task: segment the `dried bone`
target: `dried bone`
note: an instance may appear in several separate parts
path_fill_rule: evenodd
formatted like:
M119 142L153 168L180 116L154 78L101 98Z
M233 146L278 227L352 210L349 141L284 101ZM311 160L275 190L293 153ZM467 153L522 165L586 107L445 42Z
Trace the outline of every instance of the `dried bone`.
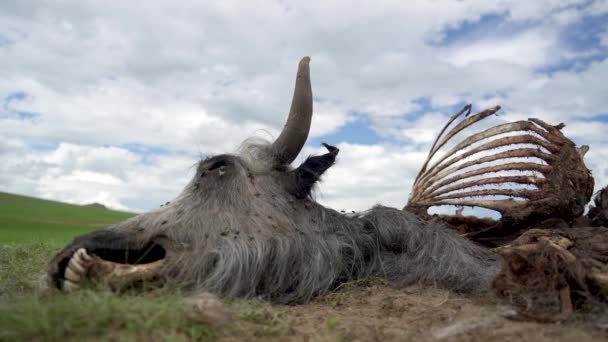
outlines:
M508 230L497 234L515 233L517 229L550 218L559 217L569 222L583 214L585 204L590 200L594 182L582 159L588 147L577 148L574 143L561 133L562 124L552 126L535 118L498 125L473 134L460 141L444 155L431 165L432 158L459 132L496 113L501 107L494 107L470 116L472 106L468 105L450 119L436 139L422 168L417 176L406 208L424 216L430 206L448 205L481 207L498 211L503 217L499 224L470 236L480 238L492 238L497 229ZM447 129L462 113L468 117L449 130ZM528 161L512 161L514 158L535 158ZM492 176L505 171L513 174ZM510 199L500 199L495 196L508 196ZM516 135L503 136L505 133L520 133ZM510 148L506 151L496 149Z
M218 327L224 325L229 322L231 318L223 303L213 294L204 292L184 299L184 303L187 309L186 312L188 318L197 322L206 324L213 327Z
M97 256L92 256L88 254L84 248L80 248L74 253L67 266L64 272L64 282L63 289L69 292L80 288L85 282L89 282L98 285L106 286L113 289L122 289L142 281L151 280L155 278L160 271L164 263L163 259L151 263L134 265L117 263L105 260Z

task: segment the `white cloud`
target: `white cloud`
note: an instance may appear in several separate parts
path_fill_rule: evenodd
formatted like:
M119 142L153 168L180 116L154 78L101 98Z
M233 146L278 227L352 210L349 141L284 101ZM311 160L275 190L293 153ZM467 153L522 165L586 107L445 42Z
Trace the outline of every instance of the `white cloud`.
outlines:
M604 96L608 91L608 84L604 81L608 75L608 58L603 61L592 63L587 70L580 72L558 72L551 76L538 76L534 82L522 83L519 87L514 88L507 99L509 108L518 112L523 112L552 121L571 121L577 118L591 117L605 113L608 106L608 99Z
M512 19L519 20L538 20L550 14L558 14L564 10L574 6L583 4L587 1L581 0L557 0L537 1L515 0L510 1L503 1L502 4L505 8L509 10L509 14Z
M400 123L400 128L392 131L395 138L411 142L416 145L425 144L424 146L429 146L435 139L450 117L447 115L435 112L431 112L422 114L416 121L404 121Z
M61 144L54 150L43 151L13 150L1 154L3 162L0 166L0 187L5 191L28 194L50 199L54 199L77 204L99 202L117 209L143 210L160 205L175 196L183 188L192 172L192 166L197 160L195 156L151 156L147 159L143 159L128 150L112 147L94 147L70 144Z
M607 13L608 13L608 1L606 0L596 0L591 3L588 7L584 9L585 14L590 15L603 15Z
M337 207L361 209L378 201L401 207L406 201L409 187L429 144L449 115L446 108L467 100L484 107L502 103L509 114L498 120L535 115L551 122L565 121L577 142L593 140L589 159L596 175L605 174L608 166L601 161L605 138L582 120L607 111L608 59L570 71L555 72L550 77L537 70L557 64L571 62L582 56L601 56L602 50L568 48L561 39L562 31L585 16L606 12L607 1L493 1L359 2L344 1L308 2L225 1L217 2L186 1L112 2L101 4L93 0L35 3L27 0L0 4L0 101L19 91L28 95L0 107L0 189L75 202L103 201L116 207L148 209L168 200L182 188L198 155L233 151L244 138L252 135L277 136L289 107L298 58L311 54L315 112L311 136L318 138L335 132L354 119L354 113L365 113L383 138L397 138L402 147L385 143L375 145L343 144L339 164L332 169L320 189L319 200ZM505 17L504 27L530 27L514 32L495 29L457 44L440 45L449 30L477 22L489 14ZM133 147L166 149L166 154L144 153ZM18 112L36 113L35 117L23 120ZM432 108L426 108L419 99L427 98ZM52 146L43 150L32 147L38 144ZM428 113L412 119L411 113Z
M348 211L355 210L365 210L376 204L381 204L401 208L407 203L410 190L415 176L426 157L426 152L420 152L408 147L403 147L388 145L360 145L344 143L337 146L340 150L337 164L328 170L316 193L318 201L335 209ZM314 154L325 153L319 149Z
M484 40L472 43L464 47L460 46L447 52L446 61L460 67L482 62L496 62L521 65L525 67L535 67L552 62L552 58L556 57L557 32L538 30L530 30L516 36L502 39L491 38L491 40Z
M311 125L310 137L318 137L333 133L343 125L354 121L355 119L349 112L349 110L342 105L335 104L324 102L314 104L314 114Z

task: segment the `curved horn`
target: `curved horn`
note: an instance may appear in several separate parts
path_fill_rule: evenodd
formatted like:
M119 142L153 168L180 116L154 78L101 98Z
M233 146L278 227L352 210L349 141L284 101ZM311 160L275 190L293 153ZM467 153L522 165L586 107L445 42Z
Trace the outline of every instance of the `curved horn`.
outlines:
M280 164L290 164L298 155L306 141L309 133L312 116L313 104L309 65L310 57L306 56L299 62L294 93L288 119L280 135L275 141L272 146L273 153Z

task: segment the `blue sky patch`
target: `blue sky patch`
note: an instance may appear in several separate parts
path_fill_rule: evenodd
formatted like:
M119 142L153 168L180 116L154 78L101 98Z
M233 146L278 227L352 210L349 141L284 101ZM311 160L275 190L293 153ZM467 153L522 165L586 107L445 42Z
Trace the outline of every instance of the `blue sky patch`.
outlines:
M26 120L35 118L39 116L40 116L40 114L32 112L20 111L16 111L17 116L19 119Z
M562 71L579 73L588 69L591 64L595 62L600 62L606 59L608 57L604 54L598 54L594 55L581 57L574 59L562 61L558 63L541 67L536 70L539 73L546 74L550 76L558 72L564 72Z
M0 35L0 48L6 46L8 46L14 44L14 42L10 40L6 37L2 35Z
M28 97L27 93L26 93L22 91L18 91L10 94L5 98L5 105L9 104L12 101L21 101L27 98Z
M59 143L51 142L35 142L29 145L29 146L32 150L40 152L57 150L56 149L59 147Z
M172 153L167 149L160 147L152 146L137 144L124 144L122 145L118 145L119 148L123 148L128 150L131 152L138 154L148 154L167 155Z
M533 21L508 21L508 13L501 14L495 14L485 15L476 21L465 21L455 28L449 28L445 30L443 38L438 42L430 45L439 46L453 46L462 43L468 43L490 37L494 40L501 37L509 37L525 31L539 24Z
M563 44L569 48L579 51L584 51L600 46L601 35L608 30L608 15L601 15L599 16L585 16L579 21L567 26L562 32L560 36L560 39ZM606 49L604 49L604 56L606 53Z
M17 91L12 93L5 97L3 105L3 110L7 113L9 117L15 117L22 120L30 120L36 118L41 115L38 113L27 111L20 111L13 108L12 104L16 102L20 102L25 100L30 96L25 92L21 91Z
M344 142L356 144L376 144L381 142L381 139L371 127L371 121L367 116L359 115L356 120L348 123L337 130L336 132L320 137L311 138L307 142L309 146L318 146L323 142L327 143L331 145Z
M447 106L443 106L433 105L431 97L422 97L424 98L419 98L413 101L420 106L418 110L406 113L406 117L408 121L415 121L420 119L430 112L436 112L444 114L450 116L460 111L465 105L469 104L472 99L468 99L464 101L460 101L455 104ZM483 109L473 107L473 113L477 110L481 110ZM489 98L496 94L486 96Z
M601 45L601 35L608 31L608 15L602 15L598 16L586 16L577 22L567 26L561 33L559 38L561 44L570 50L575 51L580 55L571 59L562 61L556 64L544 66L538 69L538 72L550 75L556 72L564 71L573 72L580 72L585 71L593 62L600 62L608 58L608 48Z

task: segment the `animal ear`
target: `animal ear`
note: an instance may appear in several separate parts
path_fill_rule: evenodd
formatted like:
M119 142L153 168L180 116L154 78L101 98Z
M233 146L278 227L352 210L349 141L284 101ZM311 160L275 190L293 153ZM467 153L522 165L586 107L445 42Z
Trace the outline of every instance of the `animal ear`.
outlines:
M304 198L310 195L313 186L319 179L322 174L334 164L339 149L333 146L324 143L322 144L330 153L318 156L311 156L307 158L305 162L300 165L297 169L290 171L290 178L289 191L298 198Z

